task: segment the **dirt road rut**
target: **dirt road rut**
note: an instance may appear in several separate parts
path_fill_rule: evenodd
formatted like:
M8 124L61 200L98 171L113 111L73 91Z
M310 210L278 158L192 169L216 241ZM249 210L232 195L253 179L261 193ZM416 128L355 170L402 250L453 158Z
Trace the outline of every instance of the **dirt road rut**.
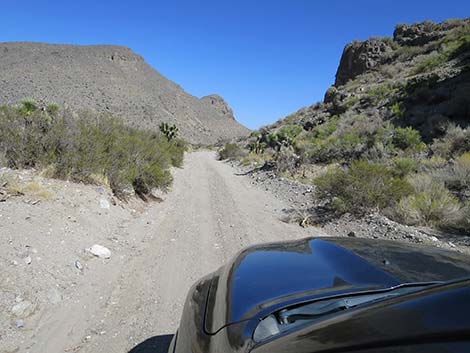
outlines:
M35 332L35 345L30 348L31 353L46 352L51 353L67 351L85 353L98 352L115 353L122 352L127 353L147 339L156 336L174 333L178 325L186 293L194 281L210 272L215 270L242 248L255 243L304 237L319 232L313 228L305 229L280 221L281 211L286 206L270 194L251 184L249 178L237 175L231 166L216 160L214 153L205 151L188 154L183 168L175 171L173 187L164 202L152 205L143 216L125 226L134 243L129 253L113 254L114 260L104 263L88 286L77 288L77 300L74 304L58 309L42 322Z

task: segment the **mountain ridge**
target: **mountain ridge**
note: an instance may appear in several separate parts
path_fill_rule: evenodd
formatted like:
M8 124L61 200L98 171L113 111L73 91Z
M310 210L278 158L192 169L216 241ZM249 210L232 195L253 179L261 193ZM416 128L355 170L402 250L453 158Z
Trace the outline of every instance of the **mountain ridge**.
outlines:
M182 87L168 79L148 64L141 55L134 53L130 48L116 45L89 45L53 44L30 42L0 42L0 104L15 104L22 99L27 98L56 103L74 110L90 110L123 118L131 126L156 130L161 122L175 123L179 128L183 137L192 143L212 144L220 140L236 138L247 134L249 130L236 121L233 112L223 98L215 94L197 98L184 91Z

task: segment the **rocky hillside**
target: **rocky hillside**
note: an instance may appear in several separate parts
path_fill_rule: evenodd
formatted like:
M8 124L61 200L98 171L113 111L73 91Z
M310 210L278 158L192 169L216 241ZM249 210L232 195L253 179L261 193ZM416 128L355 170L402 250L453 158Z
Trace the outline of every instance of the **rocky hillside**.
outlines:
M271 169L279 176L296 180L313 186L312 213L306 217L316 224L348 213L361 217L370 212L377 212L401 223L470 233L470 18L439 23L426 22L409 25L403 24L397 25L392 38L373 38L363 41L355 41L345 46L337 71L335 83L325 93L324 101L302 109L273 124L253 133L245 145L248 151L238 151L236 145L226 147L221 155L237 156L246 165L253 164L264 165L264 170Z
M289 123L301 125L308 130L334 116L360 116L373 120L390 120L397 124L412 126L421 132L425 140L429 140L444 133L443 129L449 121L466 128L470 121L470 38L470 19L463 20L449 20L442 23L424 22L411 25L401 24L396 26L393 37L373 38L363 41L355 41L345 46L336 75L335 83L326 91L324 101L302 109L295 113L265 129L272 130Z
M161 122L175 123L182 134L189 142L210 144L222 139L228 139L245 135L249 131L236 121L230 108L220 96L212 95L199 99L187 93L179 86L161 75L145 62L143 58L125 47L105 45L87 46L39 44L40 43L0 43L0 104L14 104L25 98L32 98L40 102L54 103L74 109L89 109L101 112L107 112L120 117L133 126L141 128L157 129Z

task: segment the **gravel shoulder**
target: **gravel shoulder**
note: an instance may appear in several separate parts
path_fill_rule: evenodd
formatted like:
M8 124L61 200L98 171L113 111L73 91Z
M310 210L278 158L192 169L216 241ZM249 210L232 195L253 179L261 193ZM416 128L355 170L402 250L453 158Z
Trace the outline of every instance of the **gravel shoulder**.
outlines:
M255 243L298 238L326 233L315 227L304 228L281 221L283 210L289 207L288 203L253 183L250 178L240 175L230 165L217 161L213 152L202 151L188 154L183 168L174 171L175 180L171 191L163 196L164 202L145 205L134 200L132 204L115 203L108 191L96 187L50 180L24 175L23 182L29 178L51 192L54 196L39 202L29 200L28 195L19 196L0 203L0 261L2 266L0 292L0 352L127 352L145 340L155 336L174 333L177 327L186 293L194 281L216 269L243 248ZM107 259L98 258L83 249L99 243L111 250L111 257ZM30 312L22 313L24 317L16 317L11 309L20 302L31 303ZM109 202L109 208L101 208L103 199Z

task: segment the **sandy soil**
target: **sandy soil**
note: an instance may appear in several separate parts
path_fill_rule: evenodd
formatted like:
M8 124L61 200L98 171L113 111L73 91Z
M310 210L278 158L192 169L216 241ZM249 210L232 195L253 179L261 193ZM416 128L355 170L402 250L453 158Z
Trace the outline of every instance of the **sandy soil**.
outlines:
M146 351L142 342L150 338L174 333L177 327L186 293L194 281L217 268L242 248L255 243L303 237L311 235L324 235L321 230L312 227L304 229L296 225L282 222L282 210L288 206L268 192L253 184L248 177L237 175L235 169L216 160L213 152L196 152L187 155L184 168L174 171L175 180L171 191L165 195L163 202L147 205L134 201L129 204L115 203L109 191L99 187L42 179L26 173L20 177L22 185L35 185L24 188L23 196L11 197L0 204L0 352L58 353L67 352L105 352L109 353ZM83 250L95 243L110 248L112 255L108 260L96 257ZM12 308L19 303L27 303L27 310L19 316L13 314ZM104 200L109 202L109 209L101 207ZM153 341L153 349L158 341Z

